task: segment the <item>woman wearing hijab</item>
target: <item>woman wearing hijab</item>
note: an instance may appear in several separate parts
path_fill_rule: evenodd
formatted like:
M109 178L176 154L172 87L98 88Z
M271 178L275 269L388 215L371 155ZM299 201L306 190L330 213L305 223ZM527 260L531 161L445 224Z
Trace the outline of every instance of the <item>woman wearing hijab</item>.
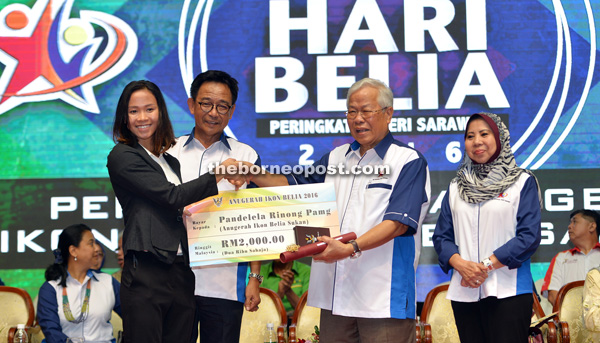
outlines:
M462 343L497 342L526 343L531 319L533 283L530 268L530 258L536 250L541 240L541 197L536 178L530 171L518 167L511 150L509 132L498 116L491 113L476 113L469 118L465 135L465 155L456 176L451 182L443 201L433 237L434 246L439 257L439 264L446 273L453 269L447 297L451 300L458 332Z

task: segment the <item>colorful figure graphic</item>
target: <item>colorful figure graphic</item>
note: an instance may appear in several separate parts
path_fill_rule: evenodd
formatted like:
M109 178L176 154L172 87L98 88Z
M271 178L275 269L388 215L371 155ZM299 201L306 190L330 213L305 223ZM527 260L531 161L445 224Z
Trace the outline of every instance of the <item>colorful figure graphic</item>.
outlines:
M316 236L312 234L306 234L305 240L306 238L306 244L316 243L318 240L317 241L318 236L321 236L318 233L317 236Z

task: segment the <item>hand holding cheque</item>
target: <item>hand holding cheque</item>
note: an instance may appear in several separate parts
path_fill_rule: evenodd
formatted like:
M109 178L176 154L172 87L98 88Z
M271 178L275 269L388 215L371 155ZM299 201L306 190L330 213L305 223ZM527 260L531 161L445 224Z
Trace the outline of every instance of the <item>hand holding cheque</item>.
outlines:
M222 263L266 260L284 258L291 260L320 253L326 249L329 237L320 237L318 242L302 246L298 252L285 252L288 246L299 244L294 228L298 226L307 226L327 229L330 236L342 241L334 243L341 244L357 237L353 232L340 236L334 186L328 183L288 186L284 175L270 174L265 172L257 166L243 162L228 160L213 169L215 174L238 187L251 180L259 180L258 185L265 188L249 188L237 191L226 191L185 207L185 223L188 233L190 261L192 267ZM264 184L265 177L278 181ZM274 184L286 186L278 187L267 187Z
M288 246L296 243L294 226L309 226L327 228L332 236L339 236L338 214L333 184L323 183L321 184L243 189L238 191L223 191L216 195L187 206L186 210L190 213L185 219L189 245L190 263L192 267L224 263L267 260L279 259L280 254Z

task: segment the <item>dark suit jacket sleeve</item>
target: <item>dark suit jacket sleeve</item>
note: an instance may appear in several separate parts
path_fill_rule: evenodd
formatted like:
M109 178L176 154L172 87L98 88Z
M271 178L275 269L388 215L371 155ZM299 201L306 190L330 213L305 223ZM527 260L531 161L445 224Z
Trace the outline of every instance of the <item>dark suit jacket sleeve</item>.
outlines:
M178 209L195 202L218 193L215 176L207 173L192 181L177 186L168 181L161 169L157 170L151 163L155 163L157 168L161 168L155 162L146 160L141 154L146 152L123 144L117 144L108 157L107 165L112 184L117 184L126 191L146 198L160 205L174 209Z

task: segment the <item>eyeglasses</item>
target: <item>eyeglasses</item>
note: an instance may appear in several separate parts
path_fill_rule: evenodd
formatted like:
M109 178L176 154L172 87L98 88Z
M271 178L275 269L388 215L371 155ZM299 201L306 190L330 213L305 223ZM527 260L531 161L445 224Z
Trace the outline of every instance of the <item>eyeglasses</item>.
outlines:
M390 106L387 106L380 109L371 111L372 110L355 111L357 110L350 110L344 113L346 114L347 118L352 120L356 118L360 113L364 119L368 119L372 118L375 114L376 113L380 111L383 111L389 107Z
M198 102L202 111L206 113L207 113L211 112L214 107L216 107L216 110L219 115L226 115L228 112L232 107L224 104L215 104L208 102Z

